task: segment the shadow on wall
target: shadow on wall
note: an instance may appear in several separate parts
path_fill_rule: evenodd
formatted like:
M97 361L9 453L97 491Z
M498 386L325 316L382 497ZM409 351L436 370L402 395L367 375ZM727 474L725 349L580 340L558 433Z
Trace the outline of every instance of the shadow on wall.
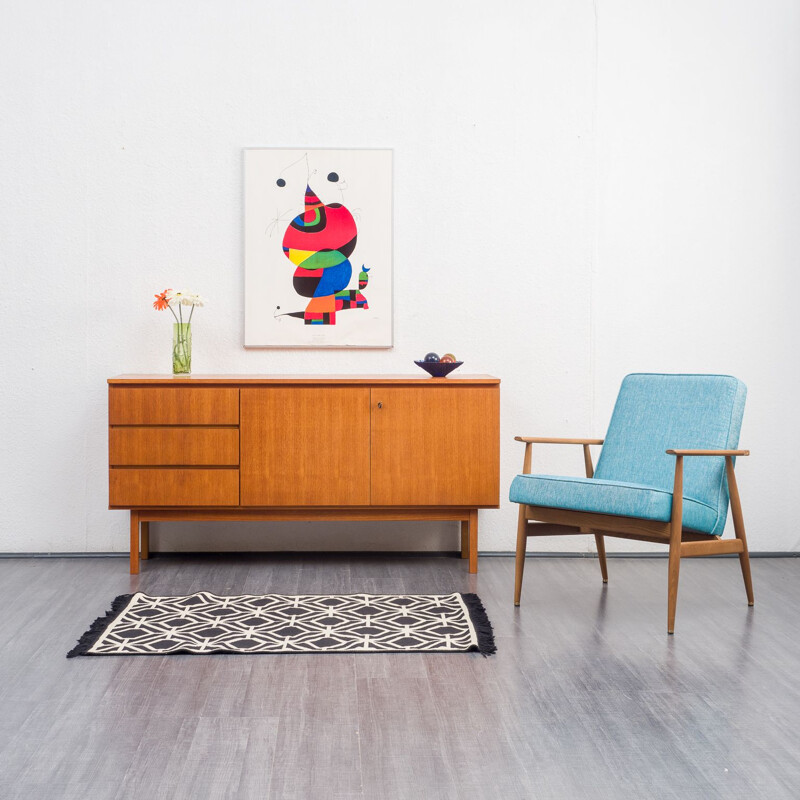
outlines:
M237 522L189 522L151 523L150 547L154 552L241 551L455 551L460 550L460 523L454 522Z

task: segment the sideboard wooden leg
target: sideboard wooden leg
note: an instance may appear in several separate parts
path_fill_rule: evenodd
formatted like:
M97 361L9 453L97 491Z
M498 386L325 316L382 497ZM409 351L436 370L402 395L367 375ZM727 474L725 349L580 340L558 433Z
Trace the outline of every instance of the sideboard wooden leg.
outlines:
M130 574L134 575L139 573L139 512L132 510L130 513Z
M471 509L469 521L469 573L474 574L478 572L478 509Z
M469 554L469 520L462 520L460 524L461 536L461 558L464 559L468 558Z
M141 521L140 524L141 535L140 533L141 545L141 559L146 560L149 558L149 521Z

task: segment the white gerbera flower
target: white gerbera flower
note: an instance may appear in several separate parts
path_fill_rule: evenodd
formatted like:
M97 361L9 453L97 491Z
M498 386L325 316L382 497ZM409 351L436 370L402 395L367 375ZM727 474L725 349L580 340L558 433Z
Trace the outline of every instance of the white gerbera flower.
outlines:
M167 294L166 298L168 303L170 307L174 307L182 304L183 299L185 295L185 292L178 290L173 290Z
M207 302L202 296L196 293L185 290L171 290L166 295L166 299L169 305L173 307L180 305L187 306L204 306Z

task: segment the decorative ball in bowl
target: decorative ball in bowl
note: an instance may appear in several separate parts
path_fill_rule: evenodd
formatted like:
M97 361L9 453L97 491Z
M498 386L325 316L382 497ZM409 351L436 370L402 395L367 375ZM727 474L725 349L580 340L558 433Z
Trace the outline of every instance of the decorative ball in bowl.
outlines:
M428 353L423 360L415 360L415 364L430 374L433 378L444 378L450 373L462 365L463 361L457 361L453 355L448 353L440 358L436 353Z

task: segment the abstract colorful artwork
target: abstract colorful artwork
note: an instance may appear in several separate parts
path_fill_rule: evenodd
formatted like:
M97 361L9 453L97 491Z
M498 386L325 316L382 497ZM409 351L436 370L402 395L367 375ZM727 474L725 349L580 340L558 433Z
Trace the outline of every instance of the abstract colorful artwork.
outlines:
M346 347L391 347L392 340L391 150L312 150L247 149L245 153L245 346Z

